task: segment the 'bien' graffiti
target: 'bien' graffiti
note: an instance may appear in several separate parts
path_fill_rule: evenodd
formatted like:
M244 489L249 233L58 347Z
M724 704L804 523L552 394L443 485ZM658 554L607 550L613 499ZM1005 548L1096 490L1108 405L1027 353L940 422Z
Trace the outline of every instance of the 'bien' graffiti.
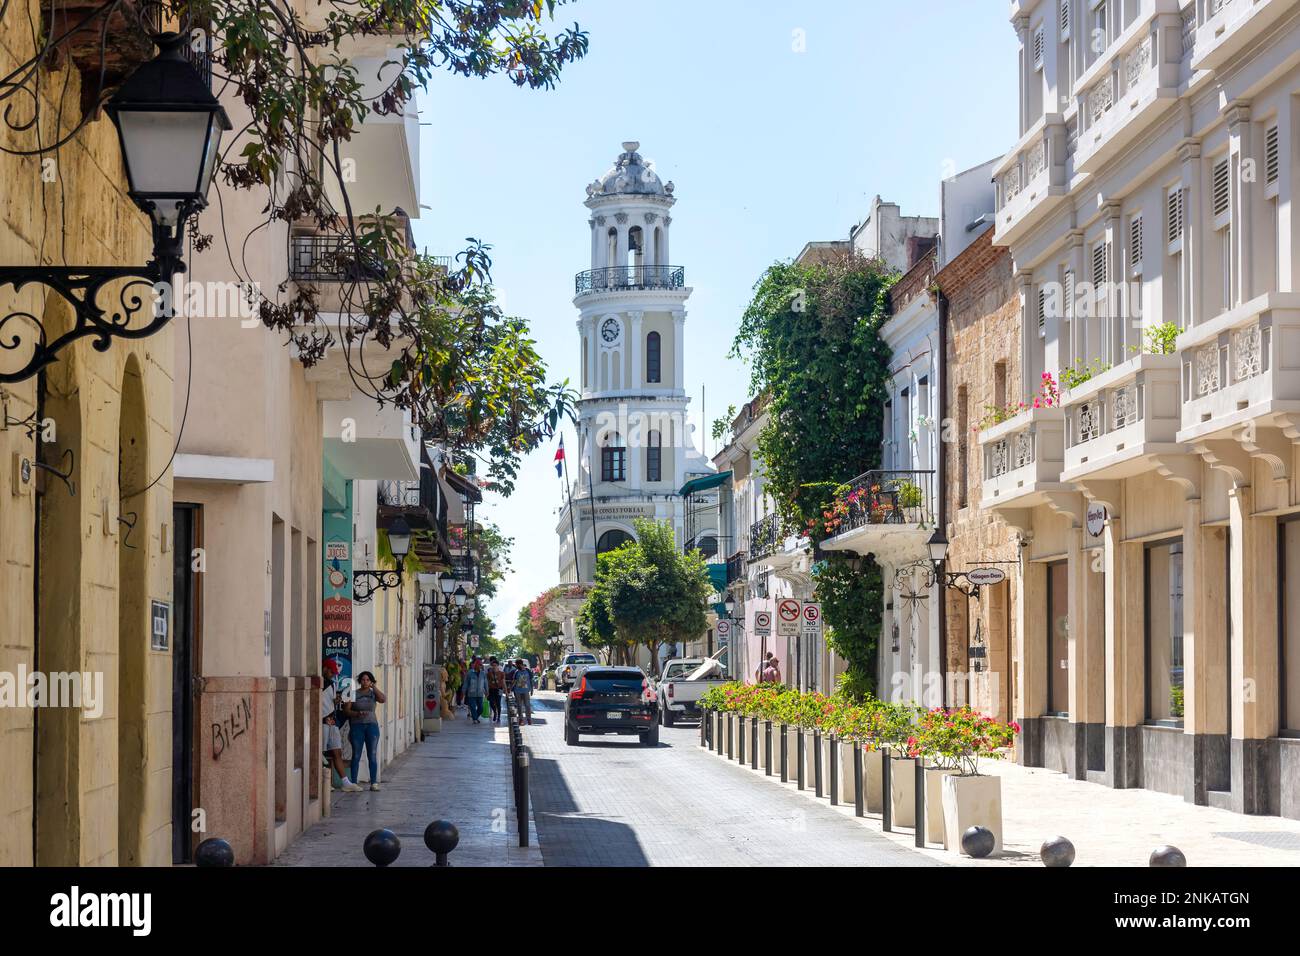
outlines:
M212 745L212 755L214 760L218 758L249 730L251 722L251 698L243 697L223 720L211 723Z

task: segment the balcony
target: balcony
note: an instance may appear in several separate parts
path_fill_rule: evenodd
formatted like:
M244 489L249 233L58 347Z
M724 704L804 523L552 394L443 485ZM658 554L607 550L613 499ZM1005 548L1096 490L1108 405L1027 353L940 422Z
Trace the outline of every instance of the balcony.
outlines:
M740 551L727 558L725 565L725 581L727 586L745 579L747 562L746 552Z
M1013 242L1023 236L1030 226L1068 194L1073 165L1065 118L1059 114L1048 114L1039 120L994 170L996 216L995 221L997 243Z
M1196 0L1191 12L1195 13L1191 67L1196 70L1217 70L1262 35L1266 29L1294 10L1294 3L1289 0Z
M782 545L784 537L780 534L779 521L777 514L772 512L750 526L748 560L751 563L759 561L774 554Z
M1030 409L985 430L979 439L984 458L981 508L1029 507L1046 501L1046 493L1068 489L1060 482L1064 463L1064 412L1058 407Z
M684 267L667 265L631 265L594 269L578 273L575 278L575 295L580 296L593 293L650 290L673 290L684 288Z
M850 482L846 493L838 499L839 507L845 509L838 517L840 522L834 535L822 541L820 546L823 551L849 551L864 555L873 554L881 563L898 564L928 556L927 540L933 531L936 519L935 474L933 470L871 470Z
M1083 383L1064 394L1066 451L1061 481L1129 477L1151 467L1148 456L1179 451L1176 438L1181 419L1179 380L1180 358L1176 355L1143 353Z
M291 236L289 272L291 278L297 281L326 282L351 282L377 280L383 277L384 271L380 261L356 249L350 237L340 235L314 234Z
M427 571L450 562L450 549L448 535L448 503L435 476L426 448L422 444L420 459L420 477L418 481L385 480L377 483L377 525L386 529L400 516L414 532L412 546Z
M1101 58L1082 75L1076 85L1077 94L1079 131L1074 161L1078 172L1091 172L1134 141L1177 98L1183 71L1185 39L1184 23L1175 0L1158 0L1152 12L1130 25L1113 45L1115 53Z
M1211 320L1182 333L1178 340L1182 370L1182 417L1178 440L1185 443L1212 437L1249 422L1268 424L1274 417L1300 414L1300 294L1271 292L1236 307Z

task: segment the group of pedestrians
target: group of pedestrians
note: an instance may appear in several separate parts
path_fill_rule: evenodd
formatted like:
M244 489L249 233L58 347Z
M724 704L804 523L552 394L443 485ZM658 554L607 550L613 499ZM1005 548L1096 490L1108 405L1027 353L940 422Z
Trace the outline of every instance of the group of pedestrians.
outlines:
M503 696L508 693L513 694L520 713L526 716L527 723L532 724L531 698L535 685L533 673L524 659L506 660L504 664L494 656L484 659L477 656L472 660L461 688L467 708L467 714L474 724L481 724L485 699L491 723L496 724L500 722Z
M367 758L371 791L379 791L378 772L378 747L380 732L376 706L386 702L386 697L378 687L373 673L364 670L357 676L354 694L350 700L341 700L338 686L339 666L335 660L326 657L322 664L323 684L321 696L321 717L323 725L323 749L326 759L341 781L340 789L350 792L363 790L357 781L363 747ZM351 753L350 766L345 767L343 759L343 726L347 726Z

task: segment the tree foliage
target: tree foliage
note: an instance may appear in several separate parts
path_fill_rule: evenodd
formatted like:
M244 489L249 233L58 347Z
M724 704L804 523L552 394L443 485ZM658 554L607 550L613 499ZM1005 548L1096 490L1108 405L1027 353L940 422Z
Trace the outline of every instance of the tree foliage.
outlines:
M664 642L682 643L699 637L707 627L706 602L712 589L703 557L697 549L683 554L678 549L671 524L638 518L634 523L636 539L598 557L594 585L577 619L578 634L585 646L605 650L609 659L627 658L634 647L644 644L650 651L652 666L657 662L657 648Z
M839 486L880 464L884 403L888 397L890 351L879 330L888 317L888 291L896 277L881 261L850 254L817 264L775 263L756 284L731 352L751 360L751 391L769 396L769 420L757 441L769 488L787 530L809 533L814 545L825 536L822 518ZM883 592L879 569L869 560L863 572L853 572L839 554L831 554L816 565L816 598L822 602L828 645L847 661L846 691L860 696L873 686Z

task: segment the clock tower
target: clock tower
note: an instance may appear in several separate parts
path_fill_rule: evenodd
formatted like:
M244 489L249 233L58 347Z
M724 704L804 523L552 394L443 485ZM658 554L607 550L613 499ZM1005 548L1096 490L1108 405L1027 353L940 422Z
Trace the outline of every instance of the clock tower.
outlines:
M585 188L590 234L590 268L574 277L581 373L577 453L569 459L572 505L566 503L558 526L561 581L592 581L596 553L611 550L634 535L633 521L637 517L671 521L682 544L683 507L677 492L689 478L715 471L694 445L684 379L685 304L692 290L685 283L685 269L670 258L671 211L676 201L673 182L664 183L634 142L626 142L610 170ZM716 549L716 530L704 530L691 545Z

